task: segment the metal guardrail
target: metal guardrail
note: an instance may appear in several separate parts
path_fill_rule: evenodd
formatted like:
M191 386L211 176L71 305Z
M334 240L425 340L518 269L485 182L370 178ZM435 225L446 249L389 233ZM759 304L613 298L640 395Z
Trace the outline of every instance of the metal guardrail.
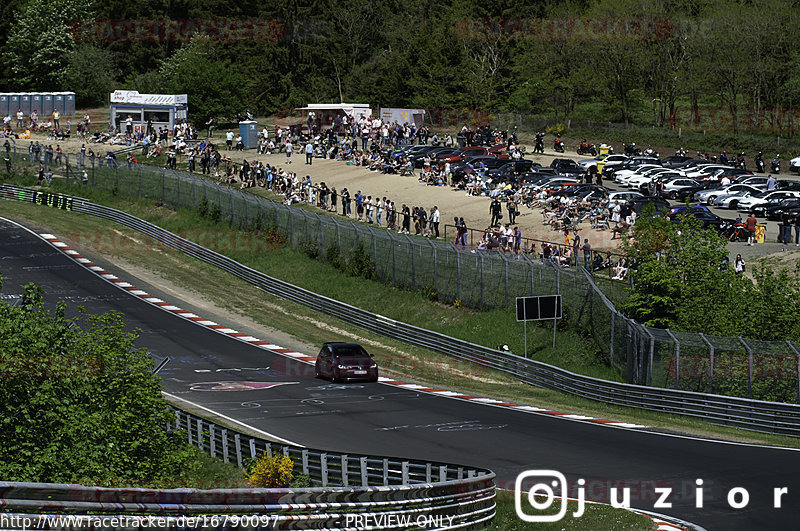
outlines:
M704 421L770 433L800 436L800 405L645 386L607 381L578 374L544 363L499 351L378 315L317 294L264 274L125 212L92 203L82 198L72 197L71 210L107 219L143 233L165 245L227 271L266 292L385 336L509 374L526 383L605 403L696 418ZM1 185L0 197L14 200L33 201L35 191L10 185ZM616 322L623 323L626 341L637 341L646 336L633 321L619 317L611 320L612 336ZM599 304L614 307L601 294Z
M364 455L350 455L279 444L240 433L174 407L175 420L171 427L186 434L189 442L213 456L242 466L245 459L283 454L293 459L297 471L309 475L314 488L196 490L191 489L106 488L83 485L0 482L0 508L13 514L0 513L0 519L12 516L31 519L37 529L80 527L79 522L101 528L114 528L110 515L132 518L158 515L172 520L156 520L170 525L152 525L142 527L180 527L180 518L207 515L201 527L215 529L350 529L371 525L373 529L483 529L495 515L495 474L488 470L450 464ZM220 515L240 515L241 520L224 519ZM59 519L58 513L71 515Z

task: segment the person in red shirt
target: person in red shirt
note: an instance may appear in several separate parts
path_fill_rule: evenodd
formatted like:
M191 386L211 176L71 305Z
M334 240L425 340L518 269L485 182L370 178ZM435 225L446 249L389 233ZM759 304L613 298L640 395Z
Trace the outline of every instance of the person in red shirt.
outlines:
M751 246L754 242L755 238L756 228L757 221L754 215L751 213L744 223L749 235L748 238L748 245Z

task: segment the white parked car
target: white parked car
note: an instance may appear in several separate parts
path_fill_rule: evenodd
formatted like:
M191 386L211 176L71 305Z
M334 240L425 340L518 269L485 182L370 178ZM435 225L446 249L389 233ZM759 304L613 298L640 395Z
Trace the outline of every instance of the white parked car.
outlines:
M696 187L699 185L698 181L691 179L680 177L678 178L672 179L664 184L664 192L667 198L672 199L677 199L679 191Z
M743 199L738 202L737 209L741 211L748 211L753 207L777 200L783 199L800 197L800 191L782 191L774 190L767 192L762 192L758 194L753 194L748 197Z
M628 178L632 175L640 175L647 171L652 169L662 167L655 164L645 164L634 170L622 170L615 172L614 177L614 182L619 184L623 184L627 178Z
M701 204L714 204L714 201L720 196L737 193L740 191L748 191L752 193L757 193L764 190L755 186L743 184L731 184L724 188L714 188L700 191L694 194L694 200Z
M609 203L612 204L616 201L620 202L633 200L638 197L643 197L643 194L633 191L620 191L609 193Z
M794 171L800 173L800 157L797 157L790 160L790 171Z
M696 179L703 179L709 177L719 170L730 169L732 166L716 164L708 164L705 165L687 169L682 171L685 177Z
M734 185L742 187L732 191L732 186L724 192L718 195L710 204L723 208L736 209L740 201L752 195L762 193L762 190L757 189L743 185Z
M604 164L603 168L611 168L620 164L630 158L626 155L620 154L604 154L591 159L582 160L578 162L579 166L587 172L592 167L597 167L598 162L603 162Z
M629 177L623 185L629 187L627 188L638 189L643 184L648 183L664 174L673 173L670 168L657 167L649 170L640 175L636 175Z
M766 189L768 178L760 176L748 176L738 181L739 184L746 184L752 186L758 187L762 187Z

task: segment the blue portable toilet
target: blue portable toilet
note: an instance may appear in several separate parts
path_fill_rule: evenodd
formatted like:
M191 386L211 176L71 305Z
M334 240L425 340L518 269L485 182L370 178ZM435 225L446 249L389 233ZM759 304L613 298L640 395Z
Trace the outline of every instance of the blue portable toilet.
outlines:
M2 112L2 117L5 117L11 115L12 111L10 111L10 95L0 95L0 112ZM15 110L12 112L16 112L16 108Z
M239 123L239 134L242 138L244 145L246 149L253 149L257 147L258 143L258 126L256 121L243 121Z
M76 111L75 92L69 92L64 95L64 115L74 115Z
M41 115L45 116L49 116L53 114L54 108L54 98L53 94L49 93L44 93L46 94L42 94L42 104Z
M61 93L55 93L54 98L53 104L54 110L58 110L62 115L65 115L64 103L65 101L64 95Z
M12 114L15 122L16 120L16 115L17 111L21 109L21 96L18 94L10 94L9 99L9 104Z
M24 93L20 95L20 107L25 116L28 117L31 115L32 108L31 105L31 98L30 94Z
M38 93L32 93L31 96L31 111L36 111L41 120L47 114L43 111L42 104L42 94Z

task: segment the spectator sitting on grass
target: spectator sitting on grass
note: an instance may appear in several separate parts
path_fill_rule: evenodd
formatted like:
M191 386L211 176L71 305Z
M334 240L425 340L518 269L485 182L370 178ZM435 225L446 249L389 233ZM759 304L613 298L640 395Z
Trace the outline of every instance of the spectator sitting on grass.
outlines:
M627 275L629 270L626 258L622 257L617 264L613 269L615 275L611 280L624 280Z

